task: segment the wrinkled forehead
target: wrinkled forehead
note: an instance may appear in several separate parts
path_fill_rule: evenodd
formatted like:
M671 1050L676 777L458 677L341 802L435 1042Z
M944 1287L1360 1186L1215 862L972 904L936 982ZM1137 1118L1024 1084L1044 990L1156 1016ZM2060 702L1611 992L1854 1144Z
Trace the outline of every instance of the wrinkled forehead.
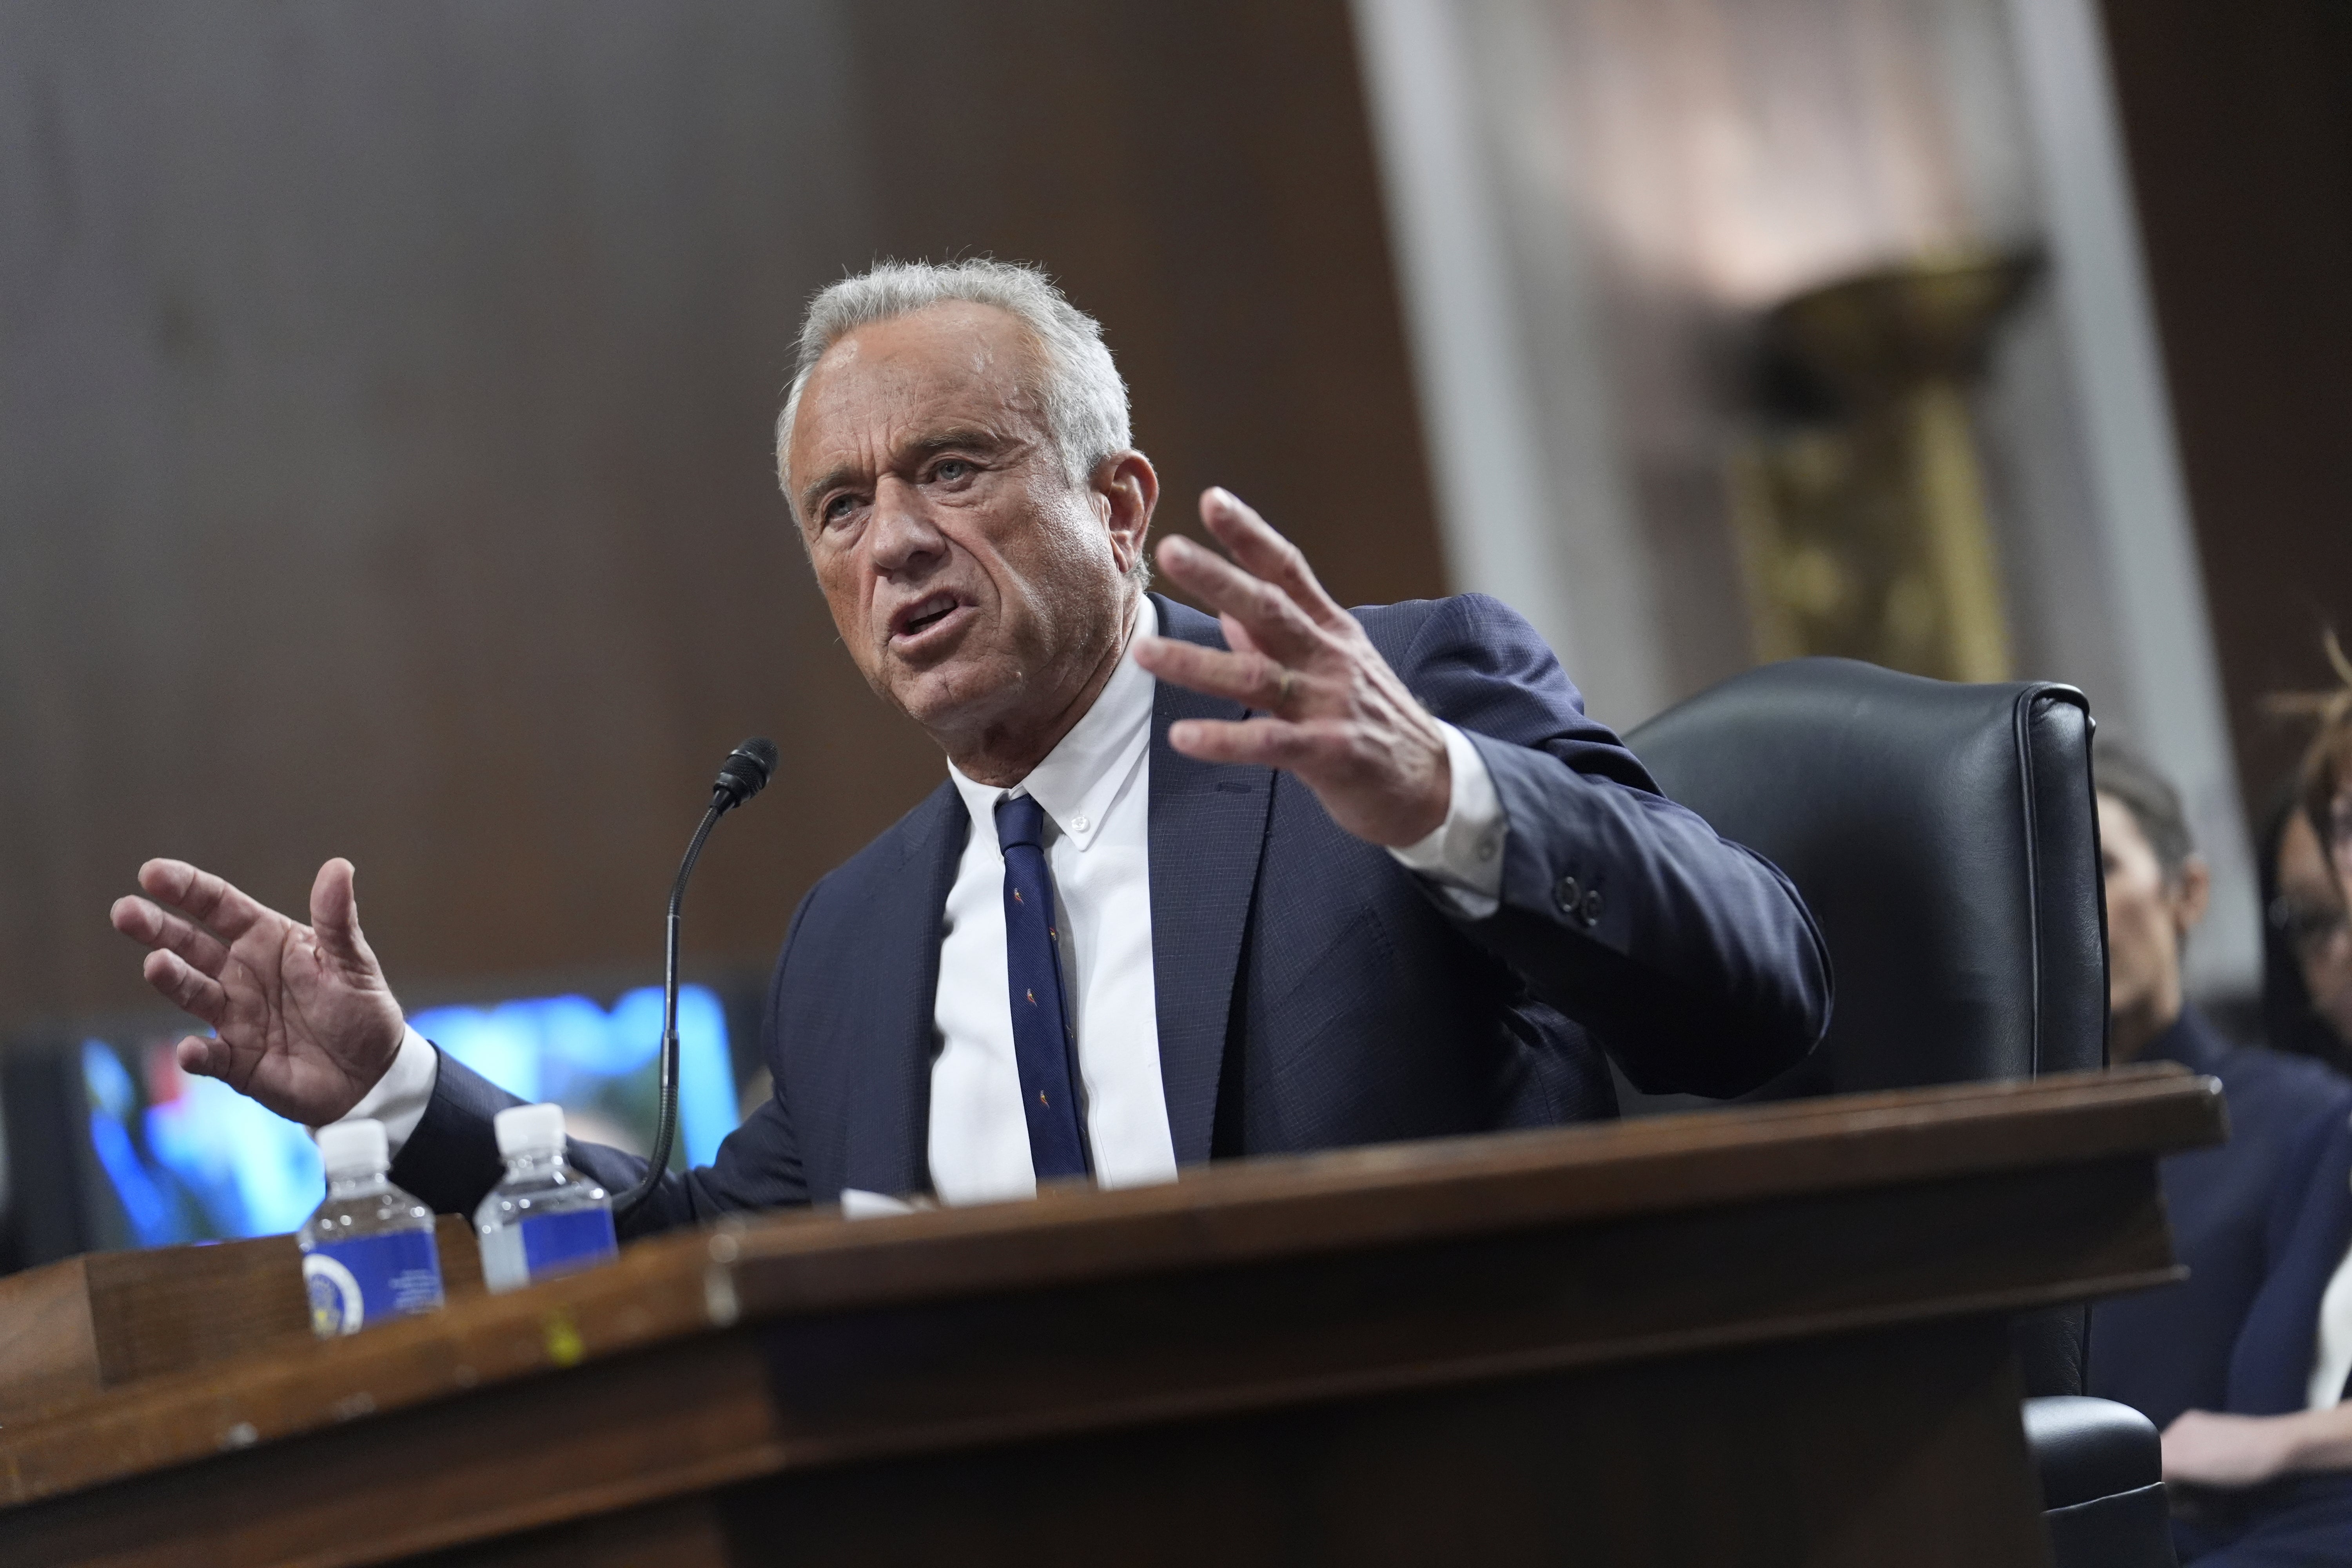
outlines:
M1034 335L1017 317L997 307L959 301L943 303L851 331L825 351L803 390L785 456L797 484L845 464L878 465L942 428L981 427L1013 436L1043 428L1045 356Z
M2127 799L2109 790L2098 789L2095 793L2102 839L2112 847L2129 855L2144 855L2153 861L2155 851L2137 813Z

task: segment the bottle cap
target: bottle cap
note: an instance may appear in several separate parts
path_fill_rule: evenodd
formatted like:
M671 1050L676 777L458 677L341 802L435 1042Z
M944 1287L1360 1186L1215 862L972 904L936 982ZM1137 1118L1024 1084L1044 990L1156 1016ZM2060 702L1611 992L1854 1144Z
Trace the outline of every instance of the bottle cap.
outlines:
M372 1118L337 1121L316 1129L315 1139L329 1180L343 1179L383 1173L390 1165L387 1136L382 1122Z
M507 1108L494 1116L494 1131L500 1157L512 1160L528 1154L559 1153L564 1146L565 1133L563 1111L560 1104L547 1103Z

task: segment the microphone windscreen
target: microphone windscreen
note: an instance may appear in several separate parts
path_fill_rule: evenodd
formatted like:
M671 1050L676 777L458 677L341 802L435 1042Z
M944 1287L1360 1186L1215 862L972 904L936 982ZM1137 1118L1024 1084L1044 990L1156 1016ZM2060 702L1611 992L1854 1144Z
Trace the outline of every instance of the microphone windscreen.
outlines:
M780 759L778 748L766 737L751 737L738 746L723 763L714 787L731 805L740 805L760 792L769 782Z

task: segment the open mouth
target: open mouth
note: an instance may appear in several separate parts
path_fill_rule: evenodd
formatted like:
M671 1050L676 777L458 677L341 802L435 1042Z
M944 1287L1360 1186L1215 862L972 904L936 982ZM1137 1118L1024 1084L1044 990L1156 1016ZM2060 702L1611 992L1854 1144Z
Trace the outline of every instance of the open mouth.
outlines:
M926 596L898 610L892 617L891 633L893 640L903 645L919 641L968 606L952 592L942 591Z

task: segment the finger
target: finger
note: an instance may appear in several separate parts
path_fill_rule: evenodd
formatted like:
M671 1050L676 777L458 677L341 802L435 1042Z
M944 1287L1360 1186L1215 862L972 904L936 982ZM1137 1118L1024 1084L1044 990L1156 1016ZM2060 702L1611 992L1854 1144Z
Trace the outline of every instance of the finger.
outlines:
M317 875L310 897L310 922L322 948L341 963L356 967L369 967L373 962L360 929L356 909L355 868L350 860L338 857L324 862Z
M119 898L110 908L109 921L120 933L148 945L156 945L152 937L165 918L162 910L147 900L132 896Z
M177 954L160 949L150 952L142 965L142 974L148 984L172 1004L209 1024L217 1026L226 1013L227 1001L225 990L215 980L200 973Z
M180 916L169 914L145 900L128 896L117 900L109 912L110 922L119 931L152 948L168 950L179 955L204 974L217 978L228 959L228 948Z
M1255 646L1289 662L1303 662L1317 647L1318 631L1303 611L1283 590L1256 577L1183 536L1172 535L1162 541L1158 552L1160 563L1172 580L1219 613L1240 620Z
M182 1070L197 1076L224 1079L228 1074L234 1055L226 1044L215 1037L190 1036L180 1040L175 1046L175 1058Z
M1302 551L1233 493L1220 487L1213 487L1202 495L1201 510L1204 525L1247 572L1279 587L1318 624L1328 626L1346 614L1320 585Z
M1229 647L1240 652L1256 652L1261 651L1242 623L1231 615L1222 615L1220 618L1220 625Z
M1273 718L1257 718L1243 721L1182 721L1170 727L1170 743L1180 752L1203 762L1252 764L1297 771L1333 760L1344 742L1320 724L1297 722Z
M1155 637L1137 640L1134 656L1139 666L1156 678L1192 690L1223 698L1268 712L1290 712L1299 706L1298 699L1306 692L1308 679L1261 654L1226 652L1173 639Z
M221 878L185 862L171 859L151 859L141 867L138 879L142 889L158 902L185 913L231 942L272 912Z

